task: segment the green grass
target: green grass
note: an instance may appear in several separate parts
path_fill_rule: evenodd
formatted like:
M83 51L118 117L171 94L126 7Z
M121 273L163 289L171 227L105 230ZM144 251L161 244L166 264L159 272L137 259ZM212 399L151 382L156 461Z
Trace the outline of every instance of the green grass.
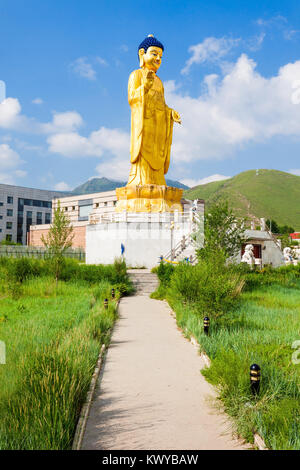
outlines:
M201 350L205 351L211 359L211 366L202 372L209 382L218 387L226 412L233 417L238 434L252 443L254 432L258 432L264 439L270 449L300 449L300 366L292 363L292 355L294 351L291 347L293 342L300 339L300 280L296 286L291 288L274 285L253 290L242 294L242 300L238 309L230 313L216 323L212 322L209 337L203 334L203 319L192 309L191 305L185 305L168 292L167 297L171 307L175 310L178 324L186 333L194 335L201 346ZM252 363L258 363L262 369L261 392L257 399L253 398L249 389L249 368Z
M230 205L239 216L254 216L258 218L263 217L276 220L281 225L287 224L295 228L295 230L300 230L300 177L295 175L275 170L260 169L257 176L255 170L243 172L227 180L210 183L193 188L184 192L184 196L190 199L200 198L205 199L207 207L218 200L224 198L228 199Z
M253 443L253 435L256 431L262 436L270 449L300 449L300 364L293 363L292 356L295 351L291 345L300 338L300 267L266 268L261 271L252 272L243 265L225 267L212 265L201 261L194 267L182 264L171 271L161 264L156 270L161 281L157 290L152 294L151 298L166 299L176 314L177 323L186 337L194 336L200 345L200 350L206 353L211 359L211 365L201 372L218 389L220 401L228 414L232 416L237 433L248 441ZM260 364L262 372L261 389L258 397L253 397L250 388L250 365L254 363ZM242 276L244 286L242 292L231 301L232 291L221 287L227 278L230 288L230 277ZM203 317L208 314L211 321L209 336L203 333Z
M111 302L108 309L104 311L103 302L104 298L109 296L112 285L107 281L101 281L93 285L85 281L69 282L60 281L57 288L52 277L30 278L19 285L17 295L12 296L5 282L1 282L0 315L0 339L6 343L6 365L0 365L0 449L70 449L80 411L86 395L101 345L109 342L109 330L113 325L116 314L116 302Z

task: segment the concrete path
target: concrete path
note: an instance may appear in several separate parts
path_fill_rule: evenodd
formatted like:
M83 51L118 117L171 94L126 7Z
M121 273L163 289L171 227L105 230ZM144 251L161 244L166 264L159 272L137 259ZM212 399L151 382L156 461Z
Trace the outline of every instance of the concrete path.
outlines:
M245 448L241 443L232 438L230 428L225 415L216 413L208 397L215 397L214 391L199 372L203 365L196 348L184 338L178 329L166 303L139 295L122 299L120 305L120 318L115 327L111 342L94 397L81 449L116 450L150 450L161 449L165 450L240 449Z

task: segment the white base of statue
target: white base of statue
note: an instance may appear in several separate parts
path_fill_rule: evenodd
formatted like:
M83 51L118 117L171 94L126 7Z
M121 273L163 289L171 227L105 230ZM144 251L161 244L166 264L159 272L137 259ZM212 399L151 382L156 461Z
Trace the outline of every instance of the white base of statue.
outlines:
M121 256L121 245L124 245L124 257L128 266L133 267L142 267L151 268L158 265L160 256L165 256L171 250L171 242L173 248L182 240L183 236L189 235L194 227L193 214L189 212L184 214L182 213L125 213L111 215L111 220L99 220L87 226L86 235L86 264L112 264L116 258ZM170 225L173 220L174 224L174 229L170 230Z

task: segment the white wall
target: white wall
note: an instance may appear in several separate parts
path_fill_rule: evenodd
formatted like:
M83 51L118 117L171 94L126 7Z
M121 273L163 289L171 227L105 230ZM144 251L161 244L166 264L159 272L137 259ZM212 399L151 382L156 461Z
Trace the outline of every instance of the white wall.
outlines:
M164 223L156 223L146 222L142 223L130 222L116 223L112 222L92 225L87 225L86 236L86 264L99 264L97 263L109 264L113 262L115 258L121 256L121 242L125 247L125 259L128 265L133 267L144 266L148 268L152 268L158 264L160 255L164 256L171 249L171 237L170 230L165 228ZM190 231L190 224L186 223L179 223L175 225L180 229L174 229L174 242L173 247L182 239L183 235L187 235Z

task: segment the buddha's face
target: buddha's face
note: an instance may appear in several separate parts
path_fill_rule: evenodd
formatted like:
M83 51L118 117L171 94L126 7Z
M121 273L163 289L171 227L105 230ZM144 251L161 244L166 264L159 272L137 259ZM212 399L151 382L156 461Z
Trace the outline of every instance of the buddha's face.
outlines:
M148 48L146 53L143 53L144 49L141 49L140 53L142 53L144 63L144 67L152 71L157 72L161 64L162 54L163 52L161 48L153 46L152 46Z

